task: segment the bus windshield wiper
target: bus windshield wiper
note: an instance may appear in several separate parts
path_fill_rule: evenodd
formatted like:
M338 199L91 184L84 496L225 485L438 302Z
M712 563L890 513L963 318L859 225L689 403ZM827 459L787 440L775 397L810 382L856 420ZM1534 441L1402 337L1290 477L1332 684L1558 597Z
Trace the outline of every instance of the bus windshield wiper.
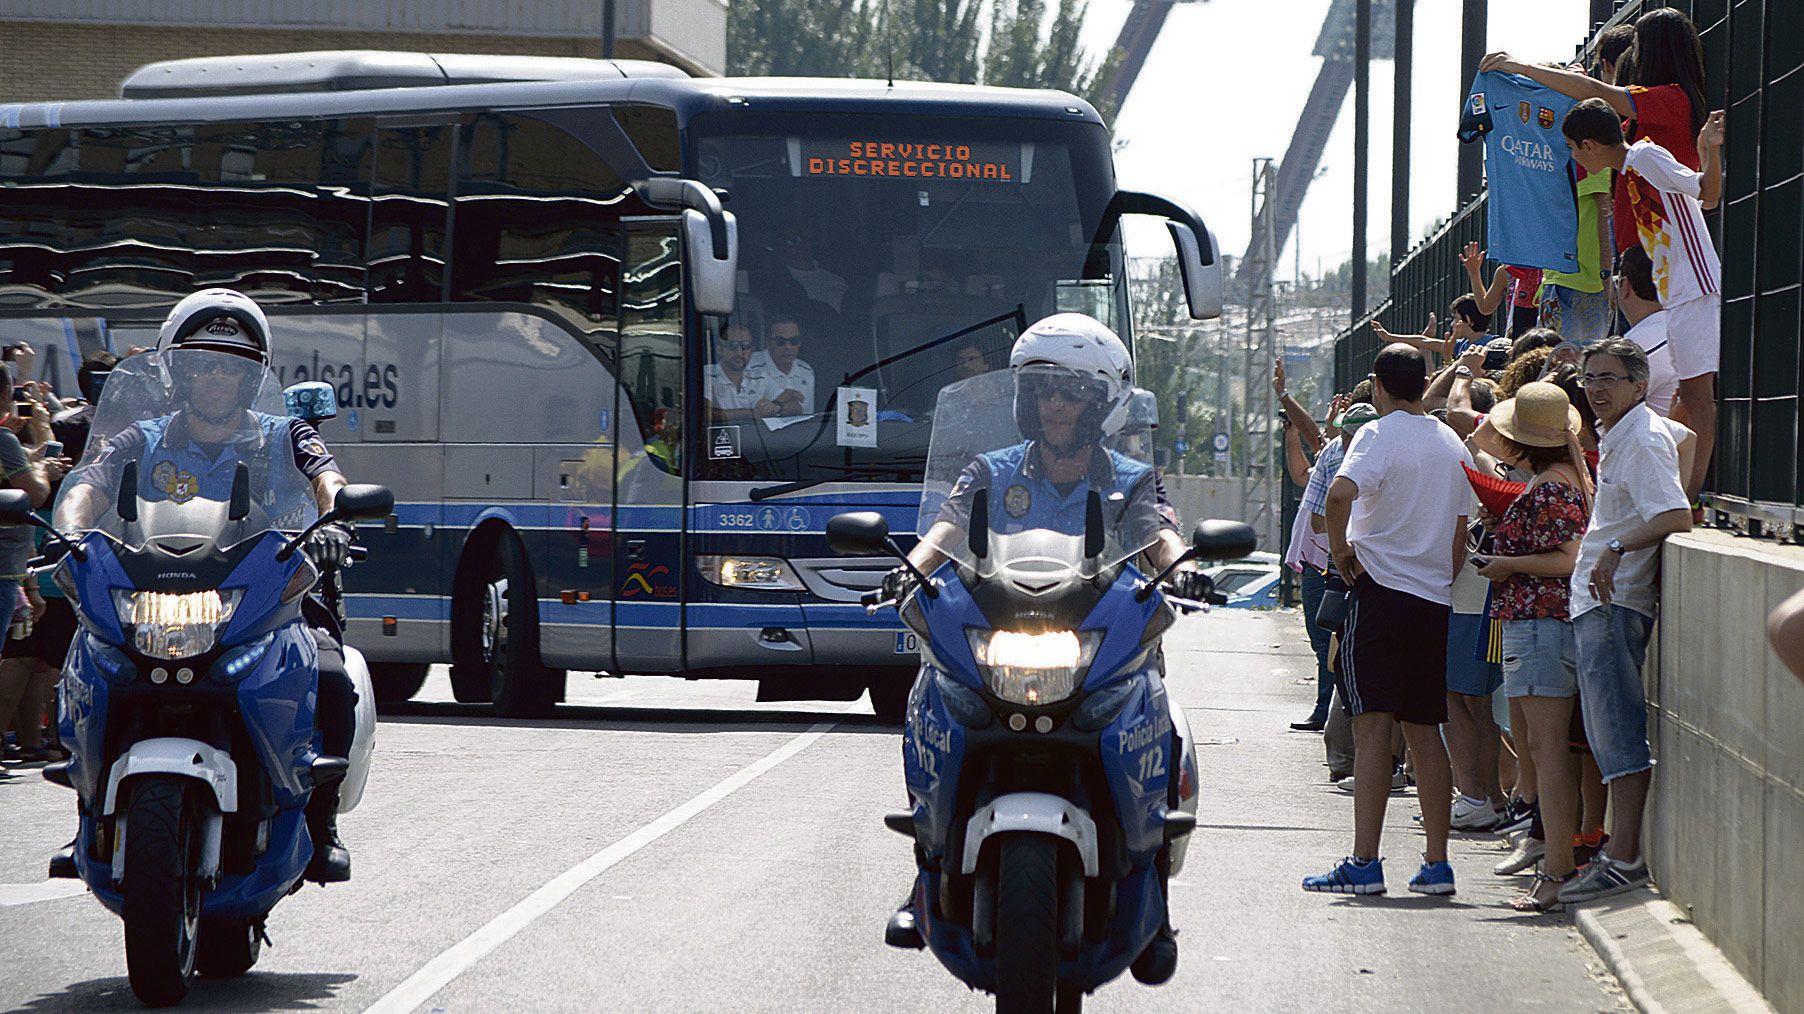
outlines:
M761 501L769 498L797 492L826 483L848 479L861 479L876 478L902 469L892 467L880 468L846 469L845 474L822 476L755 488L748 493L752 501Z

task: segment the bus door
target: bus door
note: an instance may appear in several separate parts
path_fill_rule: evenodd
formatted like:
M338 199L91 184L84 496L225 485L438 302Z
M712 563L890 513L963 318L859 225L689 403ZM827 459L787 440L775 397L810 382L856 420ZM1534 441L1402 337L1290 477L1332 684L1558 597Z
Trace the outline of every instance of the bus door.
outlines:
M676 672L683 668L684 587L688 580L683 533L684 473L683 447L684 345L685 316L679 219L662 217L626 220L622 266L618 372L613 558L615 583L614 636L615 669L632 673Z

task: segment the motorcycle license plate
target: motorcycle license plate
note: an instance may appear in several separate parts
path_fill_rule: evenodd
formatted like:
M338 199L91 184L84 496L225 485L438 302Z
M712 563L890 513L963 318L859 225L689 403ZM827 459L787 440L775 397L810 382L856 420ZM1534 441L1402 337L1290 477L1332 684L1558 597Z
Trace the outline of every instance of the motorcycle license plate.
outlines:
M917 635L911 632L901 631L896 634L894 651L898 654L917 653L919 649Z

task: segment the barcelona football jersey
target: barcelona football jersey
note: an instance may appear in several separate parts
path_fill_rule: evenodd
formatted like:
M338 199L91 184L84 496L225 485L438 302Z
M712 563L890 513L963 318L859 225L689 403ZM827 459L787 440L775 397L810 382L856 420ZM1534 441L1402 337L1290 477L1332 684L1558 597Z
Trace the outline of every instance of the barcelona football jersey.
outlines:
M1487 182L1488 257L1505 265L1568 272L1578 271L1577 240L1578 214L1570 158L1560 124L1576 100L1521 76L1483 71L1475 77L1463 111L1458 134L1462 143L1484 138Z

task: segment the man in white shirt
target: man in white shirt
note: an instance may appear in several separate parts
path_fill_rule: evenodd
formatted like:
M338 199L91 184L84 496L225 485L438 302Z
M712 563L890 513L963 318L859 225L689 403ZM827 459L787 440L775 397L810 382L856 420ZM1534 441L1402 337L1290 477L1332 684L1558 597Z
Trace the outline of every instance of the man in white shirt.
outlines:
M704 368L704 396L709 405L711 418L715 421L738 421L775 414L776 406L764 397L765 382L749 373L747 368L754 342L750 329L742 325L728 325L715 341L716 361Z
M1472 463L1465 446L1450 428L1425 412L1422 402L1429 378L1424 354L1400 342L1382 349L1373 364L1374 400L1381 417L1359 429L1328 491L1326 518L1331 551L1337 571L1354 586L1342 636L1339 668L1353 717L1355 740L1355 840L1353 853L1325 874L1304 879L1305 891L1377 895L1385 890L1379 847L1386 803L1391 789L1391 740L1399 721L1414 757L1426 844L1423 866L1409 882L1410 891L1427 894L1454 894L1454 876L1446 860L1452 788L1450 762L1438 727L1447 720L1445 659L1453 577L1465 560L1468 487L1462 466Z
M1649 881L1640 850L1640 827L1654 764L1648 741L1641 669L1656 610L1659 547L1668 535L1691 530L1690 504L1679 478L1679 453L1671 425L1646 406L1648 359L1637 343L1614 337L1591 347L1584 353L1581 380L1601 430L1597 493L1591 522L1582 540L1571 581L1570 607L1577 649L1578 682L1586 736L1609 791L1610 839L1602 855L1558 892L1561 902L1585 901L1629 890Z
M803 339L802 327L794 318L779 315L771 322L765 348L751 355L746 372L763 382L763 397L777 406L777 411L765 423L774 429L815 412L815 379L812 367L798 357Z
M1617 287L1619 307L1631 326L1625 335L1647 353L1649 369L1648 388L1645 400L1649 408L1662 416L1670 416L1678 388L1678 378L1672 363L1667 330L1668 316L1659 300L1658 290L1653 279L1653 265L1646 252L1639 247L1631 247L1622 253L1619 260Z

